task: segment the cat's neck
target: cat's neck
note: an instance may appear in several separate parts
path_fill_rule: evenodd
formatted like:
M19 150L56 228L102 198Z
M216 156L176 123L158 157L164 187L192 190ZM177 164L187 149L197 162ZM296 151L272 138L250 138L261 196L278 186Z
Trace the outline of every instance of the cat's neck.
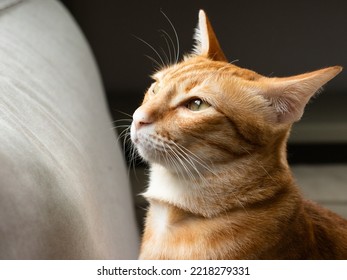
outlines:
M179 208L194 215L199 215L210 218L235 209L246 209L258 205L269 203L284 194L289 192L293 193L297 192L289 167L285 164L265 164L255 163L254 159L250 162L246 159L243 163L231 164L223 168L216 169L213 173L207 172L202 176L193 177L175 173L159 165L153 165L151 168L150 183L148 188L144 195L149 201L155 201Z

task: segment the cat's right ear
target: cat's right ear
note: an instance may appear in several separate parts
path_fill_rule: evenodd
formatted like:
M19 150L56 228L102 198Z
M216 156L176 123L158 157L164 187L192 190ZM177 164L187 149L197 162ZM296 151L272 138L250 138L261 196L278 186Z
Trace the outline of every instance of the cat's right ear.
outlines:
M193 53L200 56L204 56L216 61L227 61L227 60L220 46L206 13L202 10L200 10L199 15L199 19L198 26L194 35L195 45L193 51Z

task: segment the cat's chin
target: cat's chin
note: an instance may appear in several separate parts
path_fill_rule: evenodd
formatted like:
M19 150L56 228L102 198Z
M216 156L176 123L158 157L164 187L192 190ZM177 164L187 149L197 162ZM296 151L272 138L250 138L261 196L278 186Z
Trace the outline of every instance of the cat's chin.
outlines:
M148 163L152 166L156 166L167 170L171 173L175 173L184 175L186 173L192 176L197 170L191 167L182 159L174 158L172 154L170 154L167 150L161 149L155 149L153 146L140 144L138 143L136 146L138 152L142 159Z
M139 151L140 156L152 167L163 169L173 175L178 177L182 180L189 181L193 181L195 182L202 178L205 174L205 173L210 171L197 165L193 165L189 162L183 159L177 159L176 161L171 159L167 158L167 155L159 156L155 156L147 151Z
M160 150L153 149L153 147L149 148L144 146L140 144L139 143L136 147L139 154L143 160L151 165L154 165L159 166L173 172L178 172L180 171L178 166L171 161L167 159L167 156L164 151Z
M147 139L147 140L142 141L138 138L137 141L132 143L134 143L138 153L142 159L146 162L150 164L156 164L161 166L167 169L173 169L174 167L170 165L168 160L167 158L166 151L161 147L156 146L156 145Z

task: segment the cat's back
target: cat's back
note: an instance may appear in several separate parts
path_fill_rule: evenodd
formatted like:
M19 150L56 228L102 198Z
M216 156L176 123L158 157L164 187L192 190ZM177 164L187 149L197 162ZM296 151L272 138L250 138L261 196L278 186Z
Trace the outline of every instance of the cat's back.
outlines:
M331 211L311 201L306 200L304 203L304 208L309 220L311 224L311 228L313 237L316 243L316 247L318 252L318 256L314 257L320 259L347 259L347 221L338 215Z

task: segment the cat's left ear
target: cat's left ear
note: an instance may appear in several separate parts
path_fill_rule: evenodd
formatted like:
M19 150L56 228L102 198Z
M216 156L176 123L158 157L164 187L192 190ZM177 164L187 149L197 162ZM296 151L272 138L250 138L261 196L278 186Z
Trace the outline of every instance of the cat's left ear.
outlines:
M193 53L197 55L204 56L216 61L227 61L227 60L220 46L206 13L202 10L200 10L199 15L199 20L195 35L194 34L195 44Z
M276 121L279 123L293 123L299 120L302 116L306 105L312 96L325 84L339 73L341 72L342 67L338 66L334 66L300 75L283 78L263 78L262 83L264 87L262 94L269 102L270 106L274 109L276 116Z

